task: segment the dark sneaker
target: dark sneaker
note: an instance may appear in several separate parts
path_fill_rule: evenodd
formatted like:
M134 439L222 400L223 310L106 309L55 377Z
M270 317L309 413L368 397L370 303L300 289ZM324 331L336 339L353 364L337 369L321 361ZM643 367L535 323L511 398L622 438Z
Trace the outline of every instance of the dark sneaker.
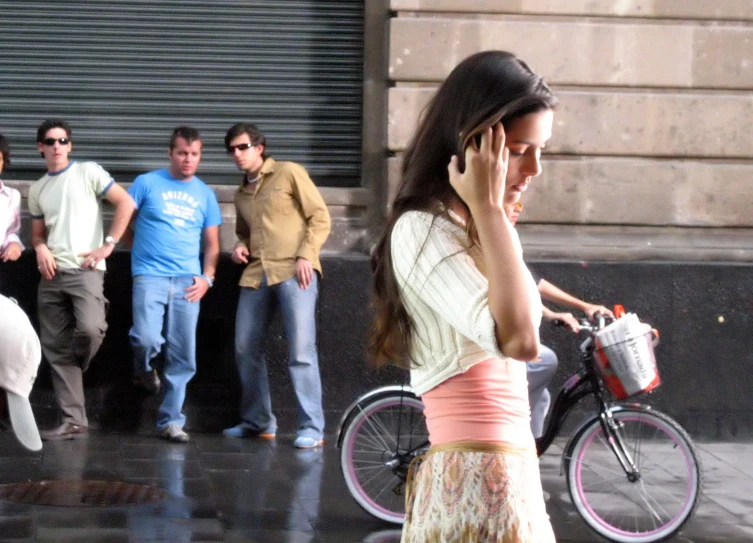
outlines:
M49 430L39 431L42 440L49 441L59 441L66 440L83 439L88 437L88 427L74 424L69 422L65 422L57 427Z
M161 386L161 382L156 370L154 370L147 372L139 373L134 376L134 384L150 394L157 394L160 390Z
M181 428L176 425L169 425L160 431L160 437L167 440L180 443L187 443L190 439L189 435Z
M242 422L231 428L226 428L222 431L222 435L226 437L243 437L248 438L255 437L261 439L273 439L276 437L274 432L269 432L265 430L259 431L252 428L244 422Z

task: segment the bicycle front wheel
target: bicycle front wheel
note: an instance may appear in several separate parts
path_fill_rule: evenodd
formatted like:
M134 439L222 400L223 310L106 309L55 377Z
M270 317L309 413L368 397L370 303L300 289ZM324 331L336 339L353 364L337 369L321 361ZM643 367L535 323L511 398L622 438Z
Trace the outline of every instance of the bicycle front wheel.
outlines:
M605 538L618 543L650 543L663 541L676 534L692 514L697 504L702 484L702 471L698 455L691 439L679 424L665 414L635 407L619 407L612 410L616 432L637 469L636 477L628 477L615 455L613 441L605 434L599 418L595 418L583 427L573 439L566 453L568 490L576 509L590 527Z
M393 392L386 396L382 396L358 408L345 430L341 450L341 468L348 490L360 506L371 515L391 523L403 524L405 515L405 504L404 487L408 466L413 457L428 449L428 433L425 422L422 402L411 393Z

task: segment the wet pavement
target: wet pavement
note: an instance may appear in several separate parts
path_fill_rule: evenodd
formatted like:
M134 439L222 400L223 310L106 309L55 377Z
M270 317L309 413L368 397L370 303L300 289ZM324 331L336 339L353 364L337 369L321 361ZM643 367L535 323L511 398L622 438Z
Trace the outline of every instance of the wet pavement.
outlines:
M41 454L24 452L7 431L0 434L0 496L8 484L32 481L72 481L60 489L65 506L35 505L0 499L0 542L132 542L185 542L386 543L399 541L399 529L369 517L351 500L340 473L338 452L332 437L322 450L300 451L292 448L292 436L278 436L277 441L241 440L206 434L193 434L189 445L172 444L148 435L92 433L87 440L46 443ZM699 443L699 447L706 476L705 493L695 515L675 540L682 543L753 542L753 443ZM555 444L542 460L542 481L551 496L547 505L559 542L596 542L602 540L590 533L570 503ZM98 499L78 497L82 490L81 481L113 481L165 491L164 499L131 505L107 505L109 497L97 484L84 488Z

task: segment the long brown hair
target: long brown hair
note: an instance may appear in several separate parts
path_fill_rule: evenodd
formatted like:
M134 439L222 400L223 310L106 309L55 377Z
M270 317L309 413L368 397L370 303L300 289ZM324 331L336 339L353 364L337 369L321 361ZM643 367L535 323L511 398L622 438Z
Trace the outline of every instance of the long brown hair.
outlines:
M373 251L371 258L375 315L369 338L369 351L376 365L390 363L407 368L411 367L410 352L414 323L402 302L391 259L391 236L396 221L407 211L416 210L439 214L441 209L448 209L453 201L462 202L450 185L447 167L452 155L458 155L460 171L464 170L464 152L472 137L501 121L506 130L513 121L527 114L555 107L557 100L543 79L532 71L527 64L510 53L502 51L484 51L466 58L449 74L423 112L418 128L404 154L401 182L384 231ZM472 217L467 224L467 230L473 242L477 242Z

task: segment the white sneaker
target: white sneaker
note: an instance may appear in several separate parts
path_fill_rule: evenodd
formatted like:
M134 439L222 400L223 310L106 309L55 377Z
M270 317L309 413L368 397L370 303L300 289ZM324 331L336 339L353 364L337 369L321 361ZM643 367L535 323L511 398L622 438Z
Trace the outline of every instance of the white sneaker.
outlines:
M190 439L189 435L180 427L176 425L169 425L160 432L160 437L167 440L180 443L187 443Z
M324 441L320 439L318 440L314 438L310 437L302 436L298 436L294 442L293 447L300 449L311 449L323 446Z

